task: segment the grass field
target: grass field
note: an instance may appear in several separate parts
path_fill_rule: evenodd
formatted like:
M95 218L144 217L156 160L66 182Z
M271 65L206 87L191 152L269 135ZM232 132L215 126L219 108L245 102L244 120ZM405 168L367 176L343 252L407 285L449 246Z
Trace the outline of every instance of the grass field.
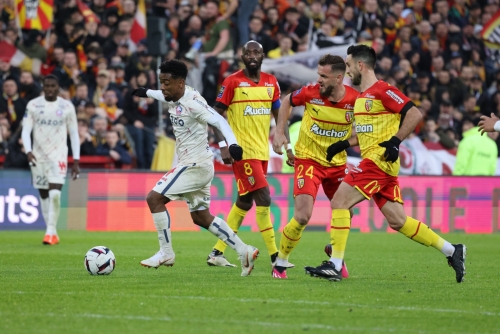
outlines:
M298 268L288 270L289 280L273 280L270 276L270 263L259 233L240 233L243 240L260 248L261 255L250 277L240 277L240 268L216 268L206 266L205 259L216 239L209 233L173 233L173 243L176 254L176 264L173 268L148 269L140 266L139 261L154 254L158 246L155 233L97 233L64 231L60 233L62 244L50 247L42 245L43 232L2 232L0 236L0 333L239 333L289 333L341 331L345 333L500 333L500 276L499 261L500 235L473 235L453 234L446 237L452 242L463 241L468 247L466 282L459 284L455 282L454 271L447 266L444 256L432 248L426 248L398 235L375 233L369 234L351 233L346 258L351 275L350 279L335 283L306 276L302 268L306 265L318 265L325 257L321 250L328 239L327 233L307 232L290 259ZM116 270L109 276L90 276L84 268L83 258L87 250L95 245L105 245L112 249L117 258ZM240 265L233 250L227 250L228 259Z

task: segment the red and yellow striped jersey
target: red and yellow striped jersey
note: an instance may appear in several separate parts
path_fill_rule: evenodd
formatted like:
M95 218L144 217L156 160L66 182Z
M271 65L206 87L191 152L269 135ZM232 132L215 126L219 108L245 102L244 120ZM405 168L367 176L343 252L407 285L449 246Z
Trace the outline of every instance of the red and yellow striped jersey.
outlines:
M399 171L400 163L399 159L394 163L387 162L382 158L385 151L384 147L379 146L380 143L388 140L398 132L401 119L401 112L406 109L407 110L413 106L411 100L395 87L381 80L380 80L365 91L361 93L355 103L354 110L354 114L356 121L356 133L358 138L362 158L370 159L381 169L391 176L397 176Z
M223 83L216 100L216 106L222 104L227 108L228 121L235 135L239 145L244 149L243 160L250 159L269 160L269 133L272 110L279 109L280 105L280 89L277 79L272 75L261 71L259 83L256 83L246 77L242 69L226 78Z
M359 92L348 86L344 86L346 90L346 94L342 100L338 102L332 102L320 95L319 84L305 86L292 93L290 98L292 106L304 105L305 109L302 121L298 140L295 146L295 153L298 158L314 160L324 166L339 166L345 164L347 156L345 151L338 154L329 163L326 159L326 150L333 143L350 138L354 115L353 111L355 102Z

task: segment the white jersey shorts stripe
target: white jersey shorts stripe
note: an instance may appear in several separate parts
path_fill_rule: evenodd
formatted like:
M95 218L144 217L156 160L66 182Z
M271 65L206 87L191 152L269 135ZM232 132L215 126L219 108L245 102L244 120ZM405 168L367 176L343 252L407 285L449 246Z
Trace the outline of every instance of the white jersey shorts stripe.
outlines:
M166 195L165 194L175 182L178 178L188 167L189 166L186 166L179 170L179 171L171 181L169 182L161 193L162 195ZM196 164L192 165L195 166Z

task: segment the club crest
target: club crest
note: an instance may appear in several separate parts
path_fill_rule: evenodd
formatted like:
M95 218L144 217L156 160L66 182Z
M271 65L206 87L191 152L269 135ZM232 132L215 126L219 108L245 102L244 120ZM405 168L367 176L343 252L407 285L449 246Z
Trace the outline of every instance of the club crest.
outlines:
M299 189L302 189L304 185L304 178L299 178L301 179L297 179L297 185Z
M354 112L352 111L346 111L345 116L346 121L350 123L350 121L351 123L354 117Z
M373 100L366 100L365 103L365 107L366 111L370 111L372 108L373 104Z
M272 98L272 89L271 88L267 88L267 92L269 97Z
M176 113L177 115L181 115L182 113L182 108L180 105L176 107Z
M248 180L251 186L252 184L252 187L255 183L255 180L253 176L249 176L251 177L248 177Z

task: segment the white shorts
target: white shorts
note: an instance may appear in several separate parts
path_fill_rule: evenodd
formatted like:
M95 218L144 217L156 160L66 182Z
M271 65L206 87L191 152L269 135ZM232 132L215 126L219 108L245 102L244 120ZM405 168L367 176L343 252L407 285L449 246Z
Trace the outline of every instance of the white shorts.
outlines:
M33 186L37 189L49 189L49 184L65 184L65 182L67 171L67 162L46 161L44 162L37 162L36 165L31 167L32 177Z
M214 174L214 167L210 158L206 162L189 164L190 165L178 165L167 173L158 181L153 189L154 191L163 195L171 200L182 200L186 201L191 212L208 209L210 205L210 189Z

